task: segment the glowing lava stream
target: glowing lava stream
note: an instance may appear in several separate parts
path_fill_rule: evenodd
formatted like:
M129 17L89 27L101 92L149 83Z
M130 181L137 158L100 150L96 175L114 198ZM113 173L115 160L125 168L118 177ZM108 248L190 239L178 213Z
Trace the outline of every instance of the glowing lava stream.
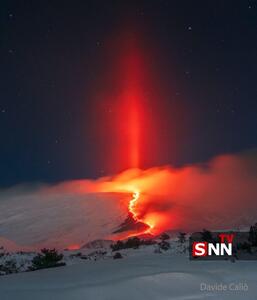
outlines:
M129 210L132 214L133 217L136 222L137 220L137 215L134 209L135 205L139 198L140 194L140 193L136 191L136 192L133 193L132 197L133 197L131 201L130 199L129 206Z
M135 191L132 196L132 199L130 200L128 208L129 208L129 212L132 214L132 218L133 218L135 222L140 222L145 224L149 227L147 229L142 232L138 233L138 235L141 234L151 234L151 230L152 230L154 226L146 221L139 218L138 215L135 210L136 203L138 202L140 196L140 192L139 191Z

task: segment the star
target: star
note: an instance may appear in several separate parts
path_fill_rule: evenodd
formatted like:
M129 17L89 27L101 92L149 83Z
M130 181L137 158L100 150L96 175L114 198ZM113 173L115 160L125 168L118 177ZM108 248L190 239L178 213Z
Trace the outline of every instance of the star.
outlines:
M192 28L191 26L190 26L188 26L188 30L190 30L191 32Z

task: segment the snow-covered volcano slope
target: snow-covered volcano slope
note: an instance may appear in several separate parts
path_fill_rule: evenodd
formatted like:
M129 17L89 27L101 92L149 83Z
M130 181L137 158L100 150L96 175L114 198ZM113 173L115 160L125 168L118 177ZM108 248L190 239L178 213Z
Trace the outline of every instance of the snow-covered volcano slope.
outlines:
M10 250L19 250L38 249L44 247L55 247L61 249L71 246L80 246L91 240L108 237L119 225L126 218L127 212L127 204L129 199L129 195L114 193L91 193L81 194L37 193L30 192L28 193L20 192L13 195L7 194L1 194L0 203L0 245Z
M152 300L191 299L257 299L257 261L238 261L234 263L227 261L189 261L188 256L184 254L160 254L144 251L130 250L135 253L124 258L115 260L111 259L94 261L84 261L78 264L51 269L0 277L0 300L30 300L34 299L43 300L53 299L58 300L120 300L143 299ZM208 291L200 289L201 284L211 285L220 284L227 287L228 291ZM249 290L235 290L237 284L246 284Z

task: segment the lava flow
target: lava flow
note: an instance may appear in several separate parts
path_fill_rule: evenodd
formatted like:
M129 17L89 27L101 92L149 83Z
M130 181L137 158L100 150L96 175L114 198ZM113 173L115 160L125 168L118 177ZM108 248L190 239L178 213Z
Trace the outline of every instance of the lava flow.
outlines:
M133 193L132 198L129 203L128 209L131 214L131 216L135 223L141 223L146 225L148 227L142 231L139 232L135 235L147 234L152 234L151 230L152 230L154 226L149 222L146 220L141 219L138 215L135 208L137 204L140 197L140 192L137 191ZM136 234L132 234L134 235Z
M140 197L140 193L136 191L137 192L134 192L132 200L129 203L129 210L132 214L134 220L136 221L137 219L137 215L134 209L135 206L137 201L138 201L139 197Z

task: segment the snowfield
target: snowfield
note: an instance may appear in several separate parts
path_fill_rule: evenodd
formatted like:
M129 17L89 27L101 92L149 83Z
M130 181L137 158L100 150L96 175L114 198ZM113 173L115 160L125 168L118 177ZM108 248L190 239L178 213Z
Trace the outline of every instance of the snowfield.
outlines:
M117 193L89 193L85 194L53 193L49 194L45 192L40 193L36 188L36 194L32 191L15 193L11 191L2 192L0 204L0 246L4 246L7 250L16 251L23 250L25 251L38 250L44 247L51 248L63 249L74 245L79 247L88 242L98 238L105 238L111 235L125 219L127 215L127 205L130 195L126 195ZM101 211L105 212L100 214Z
M233 263L229 261L190 261L187 253L183 253L174 241L170 250L155 254L156 245L142 246L138 249L126 249L119 251L122 255L122 259L113 259L111 251L107 251L106 255L95 260L83 260L78 257L71 258L70 251L66 251L65 260L68 266L31 272L15 274L0 277L0 300L30 300L34 299L45 300L78 300L118 300L145 299L149 300L188 299L257 299L257 261L237 261ZM228 289L225 291L218 291L206 290L221 284ZM92 249L82 249L84 254L92 253ZM235 290L238 286L242 290Z

